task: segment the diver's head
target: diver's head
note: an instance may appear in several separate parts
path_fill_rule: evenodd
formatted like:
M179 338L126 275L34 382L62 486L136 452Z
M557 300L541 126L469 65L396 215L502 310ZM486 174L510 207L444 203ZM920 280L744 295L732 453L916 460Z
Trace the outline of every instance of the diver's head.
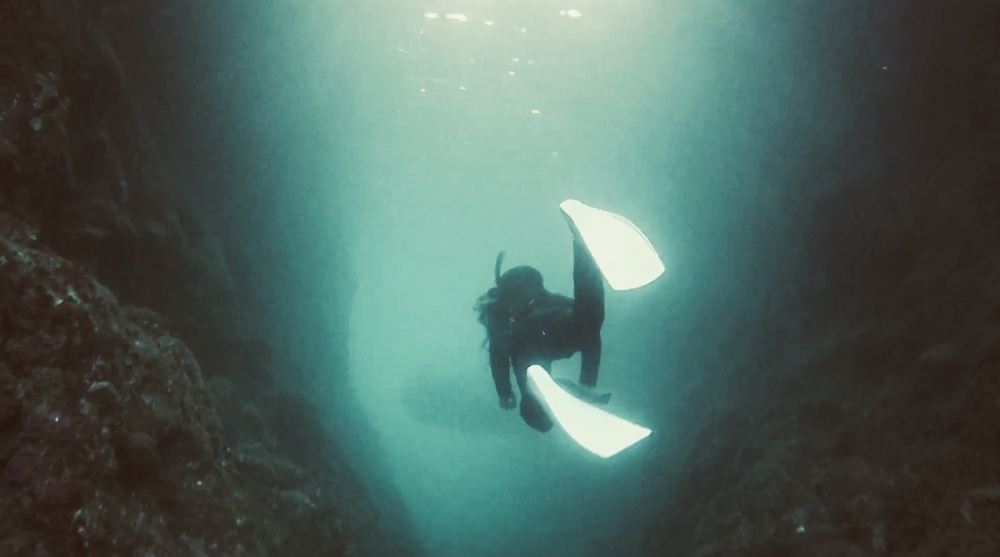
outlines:
M530 266L520 266L514 267L501 274L501 269L505 252L500 252L496 259L494 273L499 297L511 317L518 317L528 312L534 302L546 293L542 275L538 270Z
M496 287L492 288L477 301L476 309L479 313L481 323L490 328L490 323L506 323L509 318L517 318L529 312L534 302L546 294L542 274L535 268L528 266L520 266L512 268L501 274L501 268L504 255L502 251L497 258L495 268L495 279Z
M506 303L512 314L517 315L527 311L533 302L545 293L543 278L538 270L529 266L519 266L510 269L504 273L497 282L501 297Z

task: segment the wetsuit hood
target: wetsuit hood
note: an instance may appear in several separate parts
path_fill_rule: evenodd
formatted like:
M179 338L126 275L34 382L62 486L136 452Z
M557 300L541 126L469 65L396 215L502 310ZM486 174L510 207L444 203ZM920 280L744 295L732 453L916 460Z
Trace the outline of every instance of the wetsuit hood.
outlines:
M520 294L537 295L544 290L543 277L538 270L530 266L520 266L514 267L501 274L501 270L505 252L499 252L495 264L495 282L503 294Z

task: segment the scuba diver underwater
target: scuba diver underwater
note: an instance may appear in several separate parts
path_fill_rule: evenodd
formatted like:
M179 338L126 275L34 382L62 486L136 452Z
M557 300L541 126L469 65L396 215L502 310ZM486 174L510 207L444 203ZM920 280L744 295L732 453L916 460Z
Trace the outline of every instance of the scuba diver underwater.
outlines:
M593 453L606 458L647 437L651 431L598 408L609 403L610 394L596 392L602 347L601 332L605 316L605 279L613 290L629 290L649 284L664 272L662 261L648 240L634 224L619 215L591 207L575 200L567 200L560 204L560 209L573 235L573 298L547 291L541 272L530 266L518 266L501 273L505 252L498 253L494 268L495 285L479 298L475 305L479 323L486 328L490 367L500 407L509 410L519 406L510 379L512 369L520 395L520 416L529 426L540 432L549 432L556 422L579 444ZM554 361L569 358L579 352L581 356L579 383L550 377Z

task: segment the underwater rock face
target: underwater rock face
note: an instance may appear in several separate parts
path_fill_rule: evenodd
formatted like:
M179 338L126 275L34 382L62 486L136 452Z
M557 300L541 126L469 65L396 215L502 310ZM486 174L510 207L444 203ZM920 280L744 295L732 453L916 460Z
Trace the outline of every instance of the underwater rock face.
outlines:
M0 386L4 403L2 481L0 552L5 555L141 554L150 551L161 554L185 554L178 537L180 533L231 554L256 554L264 549L236 527L240 517L253 514L247 503L240 501L221 440L221 424L213 409L196 360L181 342L157 328L133 322L114 296L74 263L63 259L32 239L34 234L24 223L0 214L0 291L5 292L0 350Z
M703 374L726 379L709 381L695 400L729 399L693 414L700 418L675 481L676 491L668 494L648 524L647 554L707 556L1000 556L1000 493L996 471L1000 468L1000 284L997 141L1000 129L995 117L998 79L996 34L980 21L996 21L996 7L982 3L953 4L907 1L899 35L898 90L878 111L882 138L840 160L878 159L880 170L862 180L840 173L835 165L816 164L816 174L839 185L802 212L802 277L802 294L778 305L756 329L739 328L739 337L781 338L780 349L762 359L735 360L732 373L719 364Z
M354 554L375 521L372 503L327 434L314 407L269 381L271 370L283 363L260 357L248 372L247 358L266 354L266 340L244 339L243 326L259 316L236 303L221 246L170 192L178 189L155 170L162 166L113 49L94 20L109 3L43 2L6 2L0 5L0 556L289 556ZM195 358L199 345L216 351ZM240 382L203 380L228 375Z
M4 292L0 326L0 555L191 555L195 546L208 555L337 555L347 550L340 511L367 507L338 499L347 482L334 483L334 468L310 461L303 467L284 458L266 424L259 421L252 429L227 435L194 355L147 311L122 306L114 295L76 264L58 256L34 239L34 232L22 222L0 212L0 292ZM318 420L310 418L310 409L299 400L297 427L311 427L315 433L309 447L319 455L328 452ZM233 418L260 413L222 388L215 394L224 408L238 408Z

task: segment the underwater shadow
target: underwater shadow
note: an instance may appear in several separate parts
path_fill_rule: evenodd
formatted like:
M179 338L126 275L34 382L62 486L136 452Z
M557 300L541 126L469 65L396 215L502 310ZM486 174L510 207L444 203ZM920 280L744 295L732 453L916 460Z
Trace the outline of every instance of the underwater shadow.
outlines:
M494 398L489 396L493 389L492 379L488 373L475 377L464 377L461 372L443 374L440 370L424 369L419 373L410 375L402 382L401 403L407 415L421 424L458 433L476 435L507 435L514 430L513 421L520 421L516 411L505 412L500 409ZM485 385L474 384L473 378L485 381Z

